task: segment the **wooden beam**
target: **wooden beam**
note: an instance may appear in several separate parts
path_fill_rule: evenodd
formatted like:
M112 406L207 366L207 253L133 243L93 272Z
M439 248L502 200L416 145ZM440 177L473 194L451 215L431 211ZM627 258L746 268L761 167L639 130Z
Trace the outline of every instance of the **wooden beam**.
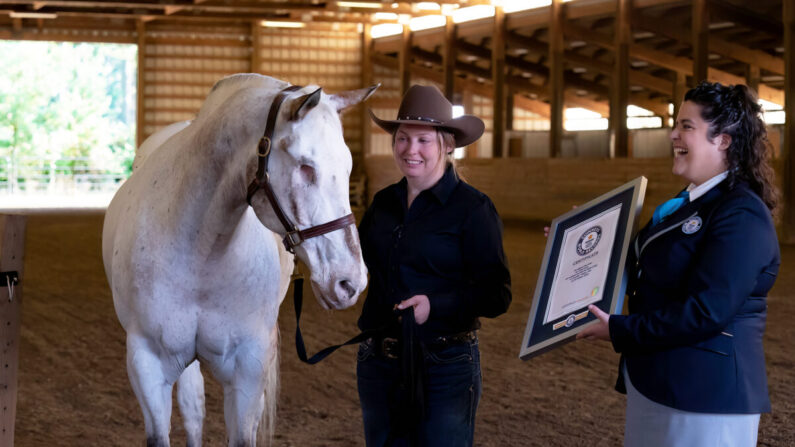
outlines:
M140 147L145 139L144 127L145 125L145 103L144 99L145 85L146 49L146 26L144 21L138 20L136 23L138 61L137 72L137 101L136 110L137 114L136 127L136 147Z
M785 98L784 107L786 118L784 129L784 143L781 149L781 154L783 161L783 173L782 186L784 198L783 224L784 242L790 243L795 242L795 158L792 150L795 145L795 54L795 4L790 1L783 1L783 15L785 67Z
M565 12L562 0L552 0L550 8L548 39L549 43L548 55L550 69L548 82L550 102L550 126L549 139L550 157L560 157L562 149L563 123L564 89L563 67L564 37L564 30Z
M26 217L22 215L0 215L0 272L17 272L18 283L9 285L4 274L0 291L0 342L3 347L0 356L0 445L10 447L14 445L14 431L18 390L19 353L23 281L24 257L24 249L26 226Z
M254 73L260 73L262 66L262 26L260 20L251 20L251 41L252 39L251 47L250 70Z
M755 65L749 64L746 71L746 84L752 89L756 92L758 92L761 81L761 71L759 66Z
M549 108L548 104L535 100L531 99L519 94L515 94L513 97L513 102L514 106L521 109L526 110L545 118L549 118Z
M455 80L455 90L462 93L471 92L487 98L492 98L493 90L489 85L458 77ZM443 82L443 75L441 72L427 68L418 64L412 64L410 68L414 75L439 83ZM372 59L374 63L397 71L399 64L396 58L373 52ZM517 102L517 106L523 108L530 100L536 104L531 107L525 109L535 113L537 111L549 107L543 102L526 98L526 101ZM520 84L517 89L524 89ZM466 111L471 114L471 107ZM548 109L546 115L548 116Z
M760 50L755 50L739 44L727 41L710 35L709 46L710 51L741 62L758 66L765 70L778 74L784 74L784 63L783 58L777 57ZM678 22L661 17L649 17L636 11L633 15L632 21L633 27L641 28L671 39L686 45L692 45L692 37L685 28L678 26Z
M683 73L689 76L693 76L693 64L691 59L676 56L650 48L638 43L632 43L630 47L630 57L640 59L670 70ZM574 39L584 40L610 50L615 48L609 36L589 30L567 22L566 27L566 35ZM715 81L725 84L732 84L745 83L743 78L715 68L709 67L707 77L711 81ZM783 91L761 84L759 90L759 98L783 105L784 97Z
M709 59L708 47L709 43L709 20L707 6L707 0L693 0L691 14L692 20L691 27L692 39L693 77L694 85L708 79Z
M758 10L740 7L730 3L725 0L709 0L709 7L712 15L718 18L736 23L742 24L754 30L758 33L765 33L777 37L782 36L784 31L780 20L770 18L756 12ZM747 4L753 5L752 1Z
M609 152L611 157L627 158L629 154L629 135L627 127L627 109L629 93L629 45L631 41L630 21L631 7L630 0L617 0L618 9L615 17L614 32L615 38L613 72L610 95L609 138Z
M372 56L372 48L371 25L365 24L363 28L361 40L362 52L361 51L362 65L362 69L361 73L362 79L362 86L366 87L374 84L373 78L374 74ZM355 161L354 171L360 173L364 173L364 159L371 153L371 134L372 126L370 117L368 111L368 107L362 106L360 111L361 129L361 135L362 141L360 159Z
M456 47L456 26L451 15L446 16L445 35L443 53L443 71L444 75L443 79L444 95L451 103L454 103L455 77Z
M675 79L672 95L674 107L674 120L678 117L683 100L687 90L687 82L686 75L681 72L676 72L676 81Z
M411 80L411 74L410 70L412 50L412 34L408 24L403 24L402 41L402 45L399 57L399 69L400 89L401 95L405 94L410 86Z
M507 152L504 147L505 143L504 139L506 127L506 94L505 79L506 75L505 68L505 15L501 6L495 6L494 29L492 34L491 69L492 73L493 99L492 151L494 158L501 158L507 156Z

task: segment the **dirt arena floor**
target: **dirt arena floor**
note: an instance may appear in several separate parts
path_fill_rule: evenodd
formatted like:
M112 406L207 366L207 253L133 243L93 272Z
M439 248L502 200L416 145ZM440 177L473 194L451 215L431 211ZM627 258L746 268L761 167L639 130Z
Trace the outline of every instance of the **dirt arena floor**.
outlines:
M102 214L94 213L32 214L28 220L16 438L17 446L136 446L144 444L143 420L125 372L125 335L116 318L101 262L100 245ZM485 320L480 334L484 391L477 418L476 446L621 446L625 398L613 390L618 357L606 343L576 342L526 362L517 359L544 246L542 223L508 222L505 243L512 271L514 300L508 313L494 320ZM282 306L280 325L284 342L281 348L282 387L274 445L279 446L363 446L362 427L356 389L354 348L343 349L315 367L299 363L292 343L295 325L292 301L288 299ZM795 446L795 369L793 363L795 332L795 247L783 247L783 268L769 301L769 317L765 343L773 411L761 417L759 442L761 446ZM361 303L346 311L326 312L314 300L306 302L302 327L310 352L353 336ZM207 417L205 425L205 446L225 445L220 386L207 379ZM177 408L172 419L172 446L186 444Z

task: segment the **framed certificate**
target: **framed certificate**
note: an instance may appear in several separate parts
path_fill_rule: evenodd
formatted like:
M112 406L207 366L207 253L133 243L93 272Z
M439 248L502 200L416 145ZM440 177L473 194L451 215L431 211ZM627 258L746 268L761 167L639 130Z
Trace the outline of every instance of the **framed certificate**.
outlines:
M581 330L594 322L596 318L587 308L591 303L610 314L621 312L626 285L624 269L628 247L637 226L637 221L642 207L647 181L645 177L638 178L552 220L544 255L521 348L520 357L525 360L573 340Z

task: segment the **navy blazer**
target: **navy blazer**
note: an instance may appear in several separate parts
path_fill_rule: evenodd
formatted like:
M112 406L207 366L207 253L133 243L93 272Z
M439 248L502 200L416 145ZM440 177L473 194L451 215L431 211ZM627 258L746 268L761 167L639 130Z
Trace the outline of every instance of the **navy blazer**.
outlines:
M684 206L656 226L646 225L638 234L631 245L627 259L629 315L611 315L609 328L614 350L622 354L621 365L625 365L633 386L650 400L680 410L705 413L752 414L770 411L762 338L766 319L766 295L773 285L778 272L780 257L778 242L770 211L759 197L743 182L730 189L725 180L694 201ZM623 376L620 371L616 390L626 392Z

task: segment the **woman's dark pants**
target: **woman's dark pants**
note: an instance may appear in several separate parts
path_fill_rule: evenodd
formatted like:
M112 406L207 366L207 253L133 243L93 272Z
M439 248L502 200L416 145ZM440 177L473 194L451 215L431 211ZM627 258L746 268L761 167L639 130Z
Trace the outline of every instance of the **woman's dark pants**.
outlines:
M424 385L425 415L418 425L419 445L423 447L470 447L473 443L475 415L482 390L478 341L476 339L436 349L423 348L424 360ZM388 447L409 446L408 439L389 437L395 416L396 393L400 392L401 367L398 359L385 356L376 342L369 340L360 344L357 367L358 389L363 415L366 447ZM386 446L386 441L391 438L393 442Z

